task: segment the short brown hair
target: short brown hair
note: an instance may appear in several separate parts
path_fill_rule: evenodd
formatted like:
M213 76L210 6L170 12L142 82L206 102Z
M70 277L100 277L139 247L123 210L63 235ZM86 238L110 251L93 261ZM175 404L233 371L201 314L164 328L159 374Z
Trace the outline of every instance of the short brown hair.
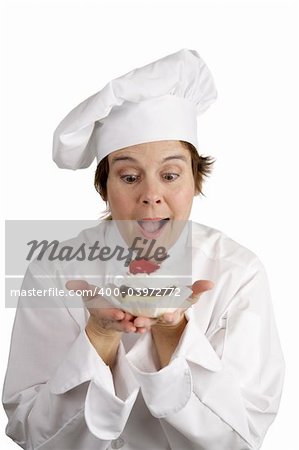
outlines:
M203 182L206 177L210 175L213 165L215 161L211 156L204 157L199 155L196 149L193 145L189 143L184 141L180 141L184 147L190 151L195 188L195 195L201 194L204 195L202 189ZM108 156L107 156L101 160L97 167L95 174L94 185L97 191L105 202L107 207L105 212L103 218L107 219L112 219L110 212L109 206L107 204L107 183L109 172L109 167Z

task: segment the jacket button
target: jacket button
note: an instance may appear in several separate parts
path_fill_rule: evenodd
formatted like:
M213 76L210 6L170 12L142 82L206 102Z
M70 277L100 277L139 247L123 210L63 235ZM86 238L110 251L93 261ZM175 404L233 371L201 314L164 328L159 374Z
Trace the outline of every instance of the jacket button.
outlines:
M120 437L112 441L111 442L111 447L113 450L122 448L124 445L124 440Z

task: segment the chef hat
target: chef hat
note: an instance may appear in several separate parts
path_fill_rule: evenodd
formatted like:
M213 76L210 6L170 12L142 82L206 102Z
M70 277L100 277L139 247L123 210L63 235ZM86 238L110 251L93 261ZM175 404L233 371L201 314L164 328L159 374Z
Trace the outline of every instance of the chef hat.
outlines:
M102 90L85 100L72 110L62 121L55 130L53 144L53 159L60 168L75 169L88 167L96 156L98 164L105 156L116 150L141 143L163 140L181 140L189 142L197 149L197 115L203 113L216 98L217 93L210 71L200 56L193 50L184 49L132 71L109 82Z

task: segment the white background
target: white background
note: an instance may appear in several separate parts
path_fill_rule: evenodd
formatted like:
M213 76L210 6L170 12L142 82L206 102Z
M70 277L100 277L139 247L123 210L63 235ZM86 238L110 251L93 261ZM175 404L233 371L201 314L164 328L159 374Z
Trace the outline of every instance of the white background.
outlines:
M184 47L196 49L206 62L213 73L219 95L217 101L199 121L199 140L202 153L216 156L217 162L214 173L205 187L206 198L195 199L192 219L222 230L258 254L266 267L272 290L274 306L287 366L287 373L280 411L265 440L263 450L295 450L298 446L297 429L298 405L298 224L298 140L296 127L298 120L298 9L295 1L160 1L62 1L23 0L3 2L2 47L2 115L3 135L1 147L5 161L2 176L5 207L1 208L6 219L97 219L104 207L93 187L94 166L82 171L59 170L51 160L52 132L65 114L88 96L98 91L113 78ZM4 376L14 312L1 306L1 382ZM15 444L3 435L7 417L0 411L0 447L4 449L16 448Z

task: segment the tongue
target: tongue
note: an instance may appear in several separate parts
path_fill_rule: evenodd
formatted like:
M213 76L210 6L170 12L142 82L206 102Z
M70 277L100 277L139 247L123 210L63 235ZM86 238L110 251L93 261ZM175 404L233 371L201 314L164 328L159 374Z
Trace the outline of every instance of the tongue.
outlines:
M148 232L154 232L158 231L161 225L161 221L143 221L139 223L143 229Z

